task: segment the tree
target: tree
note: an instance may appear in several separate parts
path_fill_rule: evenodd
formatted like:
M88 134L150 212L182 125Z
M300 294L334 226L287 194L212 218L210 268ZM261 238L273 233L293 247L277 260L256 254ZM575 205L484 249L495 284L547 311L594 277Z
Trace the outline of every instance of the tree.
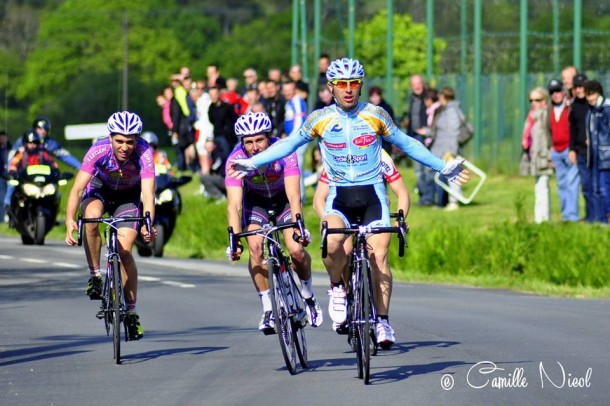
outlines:
M426 71L426 57L427 29L425 25L414 23L411 16L407 14L393 14L393 68L394 76L403 78L403 86L408 82L408 78L414 74L420 74ZM356 29L355 40L359 58L364 65L367 76L380 77L385 76L387 63L386 49L387 21L388 15L387 10L382 10L371 19L358 24ZM446 45L444 40L435 38L433 41L434 59L434 67L438 65Z

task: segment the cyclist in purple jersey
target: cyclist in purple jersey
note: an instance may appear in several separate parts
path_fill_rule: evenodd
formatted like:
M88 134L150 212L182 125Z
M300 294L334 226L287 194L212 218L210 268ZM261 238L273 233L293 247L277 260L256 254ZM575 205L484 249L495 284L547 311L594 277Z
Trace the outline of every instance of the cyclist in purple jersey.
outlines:
M280 225L296 221L296 215L302 212L300 196L300 174L296 154L292 153L288 156L257 169L241 180L229 177L225 178L227 197L228 224L238 234L243 228L249 231L259 229L270 222L269 210L274 211L276 224ZM253 156L265 150L278 139L269 137L273 125L267 113L251 113L240 116L235 125L235 132L241 141L227 159L228 166L233 160ZM305 235L300 238L301 244L292 239L294 231L287 228L284 232L284 239L301 284L301 293L307 304L306 309L309 323L315 328L322 323L323 313L315 298L312 287L311 270L311 258L302 246L309 244L310 238L309 232L305 230ZM247 238L249 251L249 269L252 280L262 302L263 312L258 328L266 335L275 333L275 325L272 316L272 302L269 294L268 271L264 263L262 247L264 242L262 236L251 236ZM227 247L227 256L231 261L239 260L244 247L238 246L237 252L233 253Z
M108 120L109 138L97 141L86 154L69 196L66 211L66 243L72 246L78 244L73 234L79 228L75 219L79 206L85 218L97 218L108 212L112 217L140 217L140 202L144 212L149 212L154 223L155 203L155 169L152 150L145 141L141 139L142 125L140 117L133 113L124 111L115 113ZM136 310L137 288L137 267L131 251L139 230L146 242L152 241L156 235L155 228L150 235L145 225L140 226L137 222L117 223L122 276L128 310L128 322L136 325L138 334L130 339L139 339L143 337L143 329ZM85 252L91 276L86 291L92 300L100 300L102 291L102 279L100 273L100 254L102 242L97 222L85 226Z
M287 137L260 154L248 159L235 160L227 170L227 175L239 178L259 167L289 154L301 146L315 139L320 147L324 168L328 174L330 188L322 219L328 222L328 228L341 228L356 223L373 226L390 226L389 210L381 167L382 139L398 146L411 158L443 174L452 182L460 184L469 181L469 172L461 167L463 159L454 159L448 162L436 157L424 146L398 129L389 115L381 108L368 103L360 103L359 99L363 83L364 69L358 60L346 58L334 60L326 71L327 85L335 99L336 104L311 113L296 135ZM395 341L394 333L389 324L388 318L392 276L387 258L390 239L390 234L375 234L367 239L374 283L379 285L384 300L376 299L379 320L377 324L377 341L386 349ZM344 323L347 315L345 285L341 275L351 251L347 235L328 235L328 255L323 260L331 281L331 299L329 303L329 313L335 327Z

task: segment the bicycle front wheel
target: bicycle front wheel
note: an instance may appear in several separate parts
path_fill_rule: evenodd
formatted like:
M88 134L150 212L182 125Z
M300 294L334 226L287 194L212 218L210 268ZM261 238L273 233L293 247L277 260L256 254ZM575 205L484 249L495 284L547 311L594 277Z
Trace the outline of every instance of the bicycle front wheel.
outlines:
M120 347L121 343L121 310L122 290L120 274L120 265L117 257L116 256L111 259L112 269L112 279L111 283L112 295L112 306L113 322L112 324L113 336L114 358L117 365L121 363L120 359L121 355Z
M362 274L360 290L361 300L360 302L361 308L360 314L362 318L359 327L360 346L362 365L362 378L365 384L369 384L370 370L370 361L372 341L371 328L371 301L369 285L370 284L369 275L370 270L368 261L363 259L360 266Z
M293 323L290 317L287 293L290 286L286 287L282 280L280 274L279 264L275 261L269 261L273 262L269 269L269 282L273 313L275 321L275 327L286 366L291 375L295 375L297 371L296 367L297 359L297 354L295 342L296 335Z

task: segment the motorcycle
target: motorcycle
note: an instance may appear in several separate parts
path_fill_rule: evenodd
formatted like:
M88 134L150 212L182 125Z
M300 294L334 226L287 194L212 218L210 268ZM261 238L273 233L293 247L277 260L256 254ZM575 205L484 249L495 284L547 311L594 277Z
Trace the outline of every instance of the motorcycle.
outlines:
M74 177L73 173L59 173L52 170L51 166L43 164L41 165L29 165L14 177L9 179L8 183L15 186L8 211L9 221L9 227L14 228L19 232L24 245L44 245L46 236L56 223L57 213L60 201L59 186L66 185L68 180Z
M136 240L136 244L139 256L148 257L152 255L156 257L163 257L164 247L170 238L174 230L177 217L181 212L182 208L182 201L178 188L191 181L192 177L188 176L172 177L167 171L157 172L156 178L155 205L155 215L154 226L157 231L157 238L150 243L146 243L140 235Z

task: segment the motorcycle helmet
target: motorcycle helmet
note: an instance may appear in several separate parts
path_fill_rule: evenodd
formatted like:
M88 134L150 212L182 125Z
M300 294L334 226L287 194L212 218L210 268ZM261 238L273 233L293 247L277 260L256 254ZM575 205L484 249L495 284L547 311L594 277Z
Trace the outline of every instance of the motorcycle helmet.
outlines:
M110 116L107 123L107 127L110 134L133 135L139 136L142 131L143 125L141 119L137 114L126 111L116 112Z
M47 135L50 133L51 129L51 123L50 119L45 116L40 115L33 122L32 127L34 130L38 128L43 129L45 130Z
M154 132L148 131L142 133L141 138L143 138L150 145L155 147L158 146L159 142L157 135Z
M27 149L31 149L32 148L28 148L28 143L32 143L36 144L36 149L40 145L42 141L42 137L35 131L30 129L25 132L24 133L22 137L23 144Z

